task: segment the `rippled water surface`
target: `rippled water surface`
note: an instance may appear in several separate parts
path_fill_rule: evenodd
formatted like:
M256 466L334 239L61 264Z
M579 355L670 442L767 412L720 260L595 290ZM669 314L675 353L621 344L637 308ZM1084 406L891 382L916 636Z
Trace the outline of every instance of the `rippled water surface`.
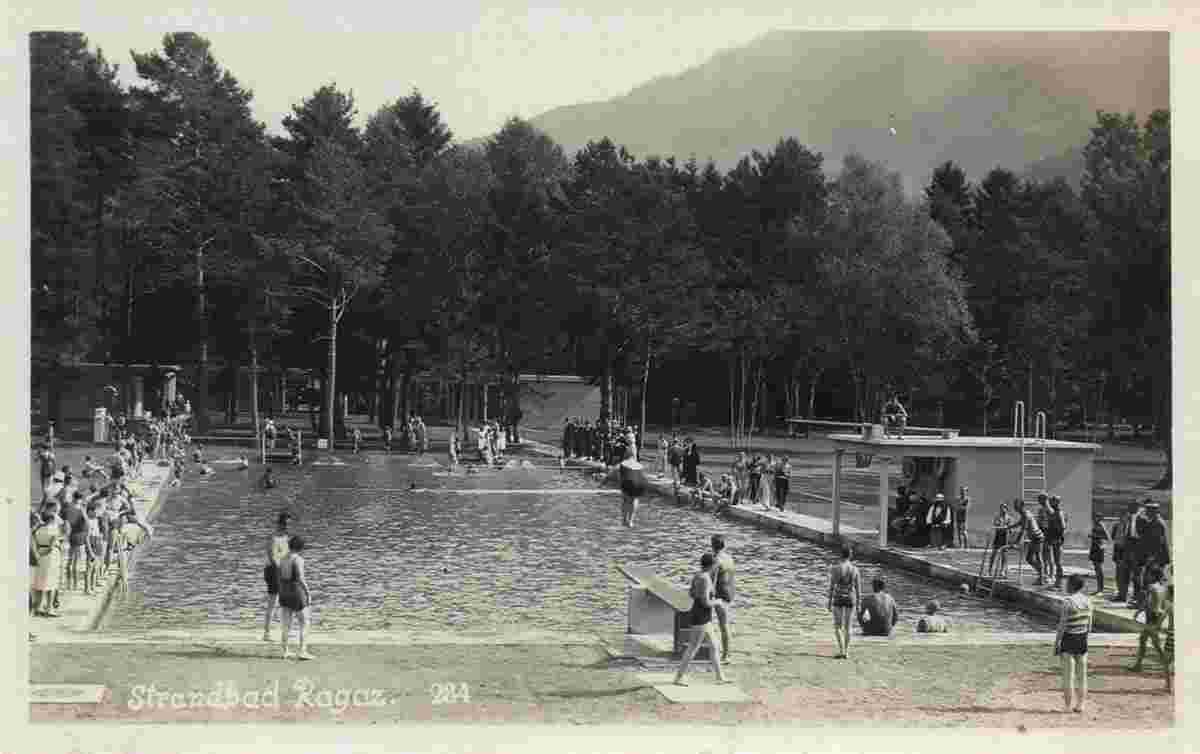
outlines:
M192 476L170 496L155 521L155 536L138 555L129 595L112 608L103 629L117 633L208 626L254 629L261 625L265 588L261 576L276 513L285 508L297 516L290 529L307 540L305 556L313 595L313 622L318 629L443 631L481 636L536 629L575 635L622 631L626 625L627 580L614 568L616 563L641 565L685 586L712 533L723 533L738 565L738 631L772 636L781 641L827 634L831 622L825 607L827 568L834 555L825 548L653 499L642 501L634 531L620 527L619 495L603 491L600 482L584 472L558 469L534 457L535 468L448 475L429 457L372 455L341 457L347 465L277 468L280 487L265 493L255 488L258 471L236 471L225 465L208 479ZM890 568L883 574L906 620L913 621L926 600L936 597L959 630L1053 631L1052 620L962 595L940 583ZM870 562L861 564L865 589L882 568Z

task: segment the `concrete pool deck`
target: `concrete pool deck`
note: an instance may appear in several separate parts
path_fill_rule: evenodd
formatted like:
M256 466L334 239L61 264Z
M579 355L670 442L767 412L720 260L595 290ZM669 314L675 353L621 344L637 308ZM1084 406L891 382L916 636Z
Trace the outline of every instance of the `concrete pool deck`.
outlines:
M957 586L963 584L974 586L978 578L978 570L967 570L954 561L962 559L962 552L954 550L919 550L895 547L879 548L877 529L861 529L842 523L836 536L830 520L793 511L767 511L757 507L736 506L725 508L725 515L767 530L778 531L792 537L833 547L851 543L859 556ZM1052 588L1041 588L998 579L992 592L996 599L1047 615L1058 616L1063 593ZM1142 626L1134 619L1134 611L1123 606L1116 606L1099 597L1092 597L1095 627L1104 631L1139 632ZM682 495L677 496L673 481L659 474L647 473L650 488L659 496L679 500L684 504ZM558 457L561 449L527 438L522 444L540 454ZM607 468L600 461L582 462L597 470ZM715 510L715 502L705 501L698 504L705 510ZM982 558L983 550L967 550L968 557ZM1068 573L1078 569L1065 568Z

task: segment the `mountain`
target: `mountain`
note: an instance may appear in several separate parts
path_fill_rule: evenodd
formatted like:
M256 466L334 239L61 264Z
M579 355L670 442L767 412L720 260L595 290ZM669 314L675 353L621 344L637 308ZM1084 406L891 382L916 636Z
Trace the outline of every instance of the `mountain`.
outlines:
M753 150L766 151L789 135L824 155L827 174L837 170L844 155L855 150L902 173L910 193L925 185L935 165L953 159L976 181L997 165L1024 174L1035 163L1057 175L1077 164L1070 154L1087 142L1097 109L1137 112L1142 119L1154 108L1168 108L1169 34L1153 32L1008 33L844 32L778 31L718 55L677 75L658 77L612 100L556 108L531 120L572 154L590 141L607 136L640 157L653 155L712 160L725 170Z

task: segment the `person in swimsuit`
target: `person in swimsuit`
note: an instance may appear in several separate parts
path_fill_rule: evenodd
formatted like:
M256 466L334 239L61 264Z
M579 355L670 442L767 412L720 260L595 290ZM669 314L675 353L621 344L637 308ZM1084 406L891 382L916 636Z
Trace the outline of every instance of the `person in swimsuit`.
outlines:
M73 590L78 588L79 565L87 546L87 515L82 505L82 493L74 492L64 510L63 517L69 527L68 537L69 547L66 571L68 588ZM86 560L85 562L85 577L86 575Z
M127 593L129 588L129 557L134 548L151 536L152 530L136 516L132 510L127 510L122 513L117 525L117 530L114 536L113 545L117 568L117 579L116 584L121 593Z
M1141 672L1144 659L1147 652L1148 644L1152 644L1164 666L1169 665L1159 636L1167 613L1167 588L1163 580L1164 574L1160 567L1154 566L1149 573L1147 581L1148 585L1145 590L1145 625L1139 637L1137 656L1132 671Z
M1092 607L1089 598L1082 593L1084 582L1080 576L1072 574L1067 581L1068 597L1062 601L1062 609L1056 636L1055 653L1062 658L1063 691L1066 711L1083 712L1087 697L1087 667L1088 637L1092 623ZM1079 689L1078 698L1074 700L1076 684Z
M700 571L694 575L689 591L693 603L690 613L690 619L692 638L685 652L674 680L675 685L686 686L684 679L687 669L702 645L707 639L711 648L711 661L714 667L718 683L722 684L730 682L724 677L719 653L717 649L717 638L713 632L712 619L715 603L714 587L711 576L715 562L714 554L706 552L702 556L700 562Z
M782 511L786 509L786 501L790 487L790 481L792 469L789 459L786 455L781 457L775 469L775 497L776 507Z
M714 557L714 566L712 576L716 600L714 608L720 630L722 650L721 661L728 662L731 648L731 625L732 619L731 606L736 594L734 560L727 550L723 535L716 534L711 537L711 545Z
M628 528L633 528L639 498L645 494L647 483L642 465L635 460L633 448L628 448L625 453L625 457L618 467L622 497L622 525Z
M458 465L459 447L459 442L457 430L452 430L448 444L449 468L450 471L455 471Z
M999 573L1002 577L1007 574L1008 531L1011 525L1007 504L1001 502L999 510L993 521L993 540L989 563L989 573L995 576ZM996 571L996 561L998 555L1000 559L1000 570Z
M99 511L99 503L93 502L88 505L86 513L86 553L87 557L84 592L89 595L93 587L99 587L100 567L99 558L104 549L105 543Z
M850 545L842 545L841 560L830 568L828 607L833 614L838 653L835 657L839 659L847 659L850 640L850 623L860 599L861 589L861 581L858 569L852 562L853 553Z
M359 454L362 440L362 434L360 429L356 427L353 433L353 454Z
M309 608L311 597L306 577L304 561L300 554L306 545L300 536L292 536L288 542L289 553L280 561L278 568L279 580L279 602L282 614L282 652L284 660L292 657L288 648L291 625L294 619L298 625L299 651L297 657L302 660L310 660L315 658L307 650L305 631L309 622Z
M270 642L270 628L273 620L279 592L279 582L278 567L283 558L288 554L289 548L288 522L291 517L288 512L279 512L276 529L267 544L268 561L263 570L263 576L267 589L266 615L264 624L263 641Z

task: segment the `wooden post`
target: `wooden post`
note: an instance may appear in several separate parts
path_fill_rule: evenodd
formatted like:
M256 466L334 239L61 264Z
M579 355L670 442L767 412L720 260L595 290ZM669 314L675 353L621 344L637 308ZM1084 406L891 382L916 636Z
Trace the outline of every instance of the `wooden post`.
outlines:
M879 463L879 488L878 492L880 511L880 517L879 544L880 548L886 548L888 543L888 463L890 459L883 457L876 458Z
M840 524L840 493L841 471L841 462L844 451L841 449L836 449L833 455L832 486L832 532L835 537L839 534Z

